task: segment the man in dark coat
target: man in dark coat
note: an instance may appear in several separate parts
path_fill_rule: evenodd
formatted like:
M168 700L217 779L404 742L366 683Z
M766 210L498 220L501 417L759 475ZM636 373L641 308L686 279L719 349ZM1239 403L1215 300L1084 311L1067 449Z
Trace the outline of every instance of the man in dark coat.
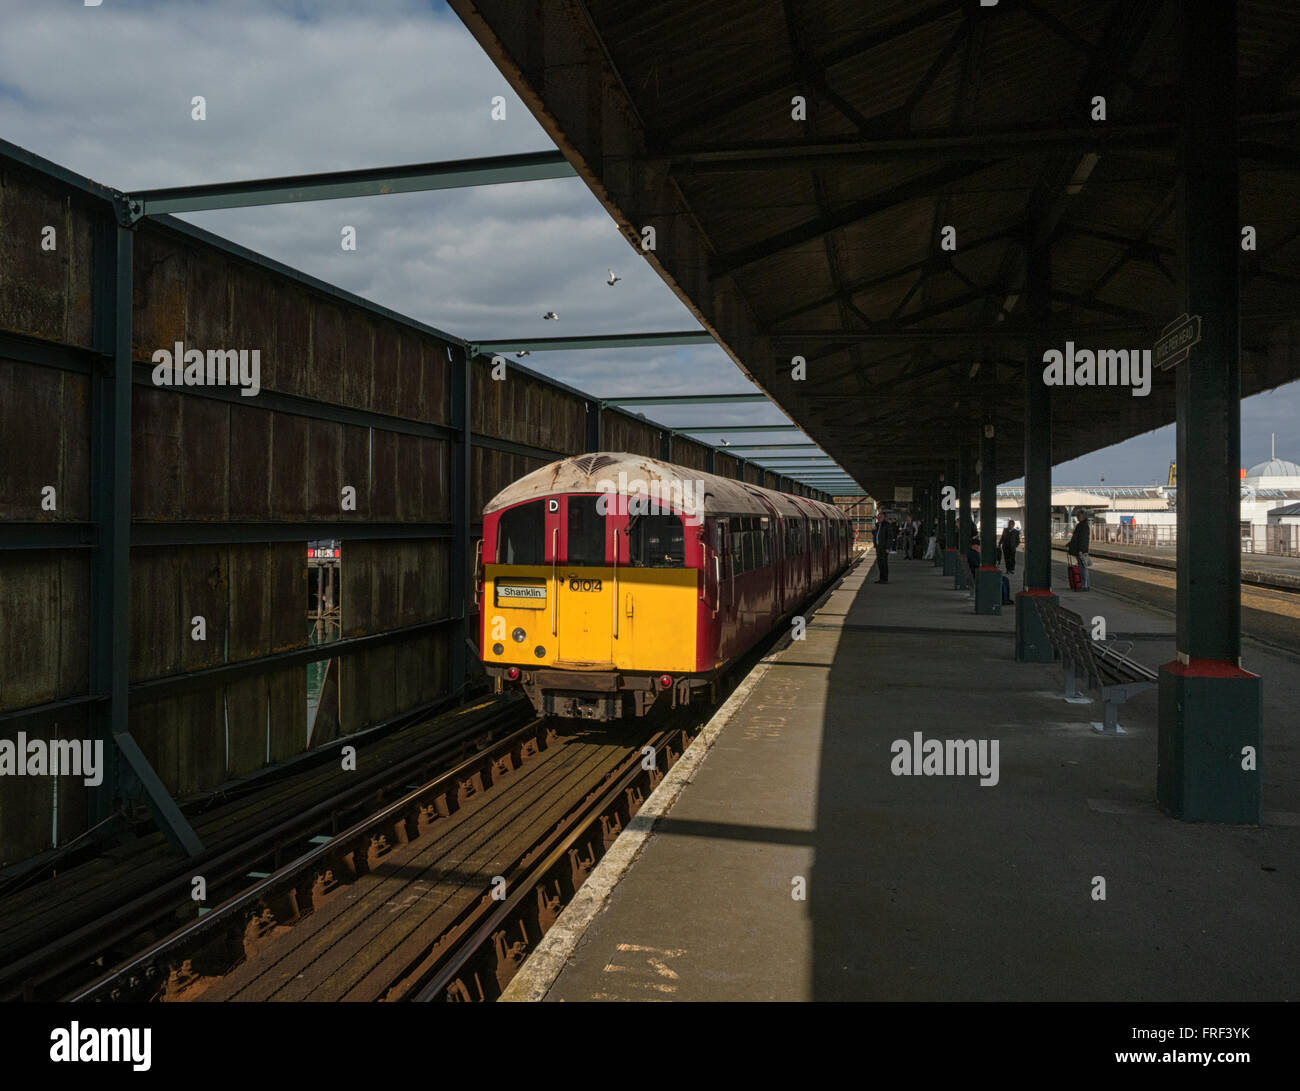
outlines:
M1015 567L1016 554L1020 543L1020 532L1012 518L1008 523L1001 536L999 544L1004 559L1006 570L1008 574L1014 573Z
M885 519L882 514L876 525L875 536L876 561L878 570L878 576L877 583L887 583L889 571L888 559L889 551L894 548L896 541L896 529L892 521Z
M1090 562L1089 550L1090 540L1090 530L1087 511L1078 513L1078 521L1067 546L1067 554L1080 569L1081 591L1090 590L1089 572Z

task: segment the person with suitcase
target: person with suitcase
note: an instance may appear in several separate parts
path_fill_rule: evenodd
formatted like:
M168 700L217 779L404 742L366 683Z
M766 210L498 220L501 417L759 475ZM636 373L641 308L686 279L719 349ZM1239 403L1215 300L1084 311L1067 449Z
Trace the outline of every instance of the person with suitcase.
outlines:
M1069 582L1072 590L1086 591L1090 590L1089 575L1090 557L1089 553L1090 535L1087 512L1079 512L1077 523L1067 546L1067 555L1071 560L1069 571Z

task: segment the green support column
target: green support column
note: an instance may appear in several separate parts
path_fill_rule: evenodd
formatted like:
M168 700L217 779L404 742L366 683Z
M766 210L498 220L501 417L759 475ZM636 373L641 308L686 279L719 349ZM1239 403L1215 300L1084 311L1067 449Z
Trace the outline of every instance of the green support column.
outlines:
M600 402L586 402L586 409L585 452L592 453L601 451L602 435L602 408Z
M466 683L468 643L476 636L470 626L472 606L468 590L471 534L473 519L471 483L472 455L472 355L470 349L462 349L452 366L451 385L451 422L456 431L452 451L451 505L453 528L450 553L449 594L452 615L459 619L452 636L450 689L454 693L462 692Z
M932 562L935 567L943 568L943 551L940 547L939 540L943 538L943 532L944 512L942 508L942 490L944 483L944 474L940 472L931 488L931 500L928 527L929 532L935 537L935 549Z
M1001 615L1001 572L998 565L996 518L996 426L990 419L982 427L979 469L980 500L979 527L981 563L976 574L975 599L975 614ZM995 369L990 365L990 375Z
M959 449L957 474L958 502L957 554L954 567L954 590L966 590L970 584L969 570L967 556L970 545L971 508L970 499L974 474L972 452L966 443L962 443Z
M952 505L944 510L945 535L945 547L943 559L943 575L955 578L959 551L957 525L960 484L956 469L957 463L956 459L949 459L946 464L946 474L945 487L952 489L951 500Z
M1261 816L1262 680L1241 668L1239 503L1240 411L1239 281L1240 237L1237 147L1237 5L1235 0L1186 0L1180 7L1184 126L1180 135L1178 197L1182 234L1187 313L1202 318L1202 340L1177 367L1178 538L1177 543L1177 659L1160 668L1157 792L1163 810L1185 821L1258 824Z
M1057 600L1051 589L1051 551L1050 547L1052 444L1051 388L1042 381L1042 356L1050 346L1045 335L1032 341L1027 355L1023 379L1025 515L1022 530L1024 545L1024 589L1016 593L1015 658L1024 662L1051 662L1056 656L1034 604L1036 599ZM1050 317L1051 255L1048 246L1031 248L1028 257L1026 282L1028 315L1032 324L1041 328L1047 325Z
M93 823L110 816L119 800L142 797L168 842L193 857L205 848L129 731L130 568L131 496L131 422L132 410L134 233L126 207L115 208L117 223L102 225L96 234L94 336L104 361L96 370L92 385L92 513L97 526L96 550L92 564L91 627L89 646L89 675L92 692L104 698L91 716L95 741L104 745L106 773L101 790L91 793L89 813Z

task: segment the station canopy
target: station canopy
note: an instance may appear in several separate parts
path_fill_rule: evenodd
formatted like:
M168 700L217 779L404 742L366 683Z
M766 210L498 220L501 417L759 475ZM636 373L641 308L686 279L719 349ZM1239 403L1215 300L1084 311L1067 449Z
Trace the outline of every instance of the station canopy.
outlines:
M709 3L590 0L559 4L450 0L453 7L638 250L646 227L655 228L655 249L645 256L746 373L871 493L933 484L959 437L974 441L987 418L996 424L999 481L1022 474L1023 369L1042 370L1045 347L1148 350L1184 309L1177 185L1183 96L1179 66L1180 4L1172 0L1008 0L988 6L957 0L713 0ZM1241 253L1241 394L1250 395L1300 377L1300 139L1300 39L1292 0L1240 0L1238 90L1241 224L1253 228L1255 247ZM1055 464L1175 421L1175 371L1156 371L1147 397L1126 388L1069 387L1052 391ZM1031 324L1025 300L1029 252L1051 242L1050 313ZM793 357L806 360L806 379L792 378Z

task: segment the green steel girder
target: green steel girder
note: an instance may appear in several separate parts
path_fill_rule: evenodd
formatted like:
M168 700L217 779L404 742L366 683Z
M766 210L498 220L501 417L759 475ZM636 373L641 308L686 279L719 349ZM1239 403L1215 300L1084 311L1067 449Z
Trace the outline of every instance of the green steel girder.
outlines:
M729 451L742 451L749 452L769 450L779 450L783 451L812 448L821 449L819 444L809 442L807 443L772 444L728 444L724 446Z
M803 431L799 425L790 424L786 425L743 425L731 427L723 426L703 426L699 427L685 426L679 427L673 430L679 435L725 434L742 433L763 433L787 431Z
M718 404L727 403L751 403L760 402L773 404L766 394L756 393L740 393L736 394L636 396L607 398L600 400L603 407L615 406L650 405Z
M126 195L130 223L152 215L415 192L572 177L577 174L559 150L397 166L148 190Z
M564 337L524 337L488 340L471 343L470 349L477 354L505 354L522 350L535 351L564 351L594 349L611 349L645 347L675 347L700 344L715 344L715 338L706 331L665 331L657 332L602 335L576 335Z

